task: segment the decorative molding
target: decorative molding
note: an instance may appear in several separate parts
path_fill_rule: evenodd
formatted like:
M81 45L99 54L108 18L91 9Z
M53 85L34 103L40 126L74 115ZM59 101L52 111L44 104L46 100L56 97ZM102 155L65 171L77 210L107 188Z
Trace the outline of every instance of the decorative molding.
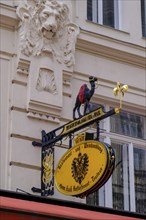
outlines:
M14 80L16 79L12 80L12 84L22 85L23 86L27 86L27 83L25 82L19 81L21 80Z
M71 82L72 74L69 72L64 71L63 74L63 95L71 97L72 95Z
M17 69L17 73L20 74L27 76L28 76L29 73L30 61L26 60L20 58L18 64Z
M10 161L10 166L15 166L24 168L36 170L41 171L41 167L35 165L27 164L19 162L14 161Z
M19 23L18 19L16 15L16 11L15 8L7 5L5 5L1 3L0 4L0 15L1 13L0 17L1 21L0 22L2 28L5 28L13 31L17 28Z
M16 106L12 106L11 109L12 112L14 110L15 111L27 113L27 110L25 108L21 108Z
M27 110L31 112L36 112L40 113L44 115L51 115L54 117L60 118L61 110L62 112L63 98L63 94L62 90L63 85L62 80L62 69L57 61L56 62L52 59L47 56L43 56L41 57L33 57L32 61L31 62L28 81L28 91L27 99L28 97L27 106Z
M0 53L0 57L1 59L10 60L11 58L16 56L16 54L11 53L4 51L1 50Z
M89 31L89 30L84 29L80 28L81 32L81 34L88 36L88 37L92 37L98 39L105 40L106 42L117 43L115 44L126 46L127 48L131 48L145 52L145 47L144 47L140 45L136 44L126 41L115 38L105 35ZM130 33L117 29L112 29L115 33L115 31L124 36L125 35L130 36ZM101 26L103 27L103 25L102 25L95 23L96 27ZM107 26L104 26L105 30L106 29L110 29L111 31L111 28ZM90 21L86 21L89 22L90 24ZM91 23L93 23L92 21ZM123 38L124 40L124 37Z
M141 147L145 147L146 140L142 139L139 139L128 136L124 136L120 134L109 132L111 133L107 132L104 132L104 135L107 136L107 134L110 138L112 142L123 143L128 143L126 144L135 143L135 145L137 145Z
M60 120L57 118L53 116L45 114L33 112L28 112L27 115L27 117L39 120L51 122L55 123L60 124Z
M30 142L34 141L42 143L41 142L41 140L37 138L27 136L15 133L13 133L10 135L12 138L16 138L28 141L32 141Z
M71 23L69 19L69 9L67 5L62 2L54 0L48 1L47 0L41 1L37 1L33 0L31 1L21 1L17 8L16 12L21 21L20 24L19 34L20 38L20 49L23 54L29 57L30 55L37 56L42 55L44 51L47 53L52 53L54 58L60 63L64 63L67 67L71 67L74 63L74 55L75 49L76 39L79 33L79 27L75 24Z
M31 0L33 1L26 0L24 1L18 1L18 5L16 13L20 20L19 26L18 59L19 61L17 71L19 78L23 75L23 81L25 76L25 81L28 80L27 101L27 109L28 113L27 116L32 118L59 123L62 112L63 104L63 95L71 96L71 83L68 76L63 77L63 70L69 71L73 71L73 66L76 62L74 57L76 40L80 31L78 26L70 21L70 14L69 7L63 1L51 0ZM55 117L56 119L52 121L51 117Z
M78 39L76 48L80 50L85 51L92 54L97 55L98 55L109 58L110 59L114 59L114 60L130 64L143 68L146 68L146 64L145 57L138 55L134 54L124 51L110 47L103 45L92 42L88 40L83 39L79 38L81 39Z
M39 91L44 91L49 92L54 95L57 94L57 88L55 80L54 72L51 70L44 68L40 68L39 73L39 75L37 81L36 89Z

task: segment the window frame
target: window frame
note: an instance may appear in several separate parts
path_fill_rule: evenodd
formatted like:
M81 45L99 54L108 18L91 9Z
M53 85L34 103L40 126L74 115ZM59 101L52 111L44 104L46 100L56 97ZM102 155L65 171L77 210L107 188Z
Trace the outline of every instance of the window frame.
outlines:
M146 0L141 0L141 22L142 35L145 39L146 37ZM145 7L142 8L143 5Z
M92 2L92 19L91 21L98 24L115 29L119 29L119 31L121 27L120 18L120 10L121 6L120 5L120 1L118 0L114 0L114 27L113 27L109 25L104 25L103 22L103 0L98 0L94 1L96 0L91 0ZM97 16L98 14L98 18Z

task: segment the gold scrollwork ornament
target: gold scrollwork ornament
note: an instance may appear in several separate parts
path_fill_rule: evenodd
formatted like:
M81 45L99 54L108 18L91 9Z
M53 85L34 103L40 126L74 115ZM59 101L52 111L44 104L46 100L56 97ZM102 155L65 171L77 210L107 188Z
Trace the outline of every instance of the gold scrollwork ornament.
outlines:
M47 156L46 156L43 161L43 168L44 166L42 180L45 185L49 183L51 180L53 176L53 159L51 155Z

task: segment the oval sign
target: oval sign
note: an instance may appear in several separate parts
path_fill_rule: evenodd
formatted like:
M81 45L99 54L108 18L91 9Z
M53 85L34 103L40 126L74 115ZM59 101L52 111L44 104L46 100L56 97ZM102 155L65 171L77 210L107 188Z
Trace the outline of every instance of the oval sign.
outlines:
M55 175L55 183L58 190L60 192L66 195L70 195L75 196L81 194L85 192L97 184L97 183L102 177L107 167L108 161L108 154L107 150L104 145L100 142L92 140L87 140L89 141L84 141L80 143L73 147L69 150L66 153L60 160L56 168Z

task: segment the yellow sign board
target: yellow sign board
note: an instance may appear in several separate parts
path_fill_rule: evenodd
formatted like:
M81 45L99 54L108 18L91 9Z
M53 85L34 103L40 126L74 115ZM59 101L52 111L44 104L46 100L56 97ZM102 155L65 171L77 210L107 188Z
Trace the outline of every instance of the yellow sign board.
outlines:
M65 134L72 131L72 130L84 125L88 122L90 122L96 119L97 119L105 114L105 113L102 108L100 108L80 118L68 123L69 124L64 125L64 126L63 130L61 134Z
M101 142L93 140L90 140L86 141L82 141L78 144L70 149L66 153L61 159L58 164L56 168L55 175L55 181L58 191L66 195L76 196L84 193L95 186L102 178L104 175L106 170L109 163L109 159L108 152L105 146Z

